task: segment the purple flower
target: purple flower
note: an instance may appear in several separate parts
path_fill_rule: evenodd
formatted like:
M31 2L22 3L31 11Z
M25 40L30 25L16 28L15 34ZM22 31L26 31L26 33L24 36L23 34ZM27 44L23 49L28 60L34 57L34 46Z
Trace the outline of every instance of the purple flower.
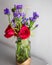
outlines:
M36 20L39 16L36 12L33 12L33 19Z
M36 23L35 28L38 27L38 23L37 25Z
M15 12L13 13L14 17L20 18L21 14L22 13L17 13Z
M16 26L15 22L14 17L11 22L12 22L12 27L16 27Z
M22 18L23 18L27 15L25 13L21 13Z
M21 13L17 13L17 17L20 18L21 17Z
M17 9L22 9L22 5L15 5L13 6Z
M22 5L17 5L17 9L22 9Z
M5 9L4 10L4 14L9 15L10 15L10 12L8 8L7 8Z
M24 18L22 21L22 24L25 24L28 20L28 18Z
M13 15L15 17L17 17L17 13L14 12Z
M11 22L15 23L15 20L13 18Z
M29 17L29 20L34 22L39 16L36 12L33 12L33 17Z
M33 21L33 17L29 17L29 20L32 21Z

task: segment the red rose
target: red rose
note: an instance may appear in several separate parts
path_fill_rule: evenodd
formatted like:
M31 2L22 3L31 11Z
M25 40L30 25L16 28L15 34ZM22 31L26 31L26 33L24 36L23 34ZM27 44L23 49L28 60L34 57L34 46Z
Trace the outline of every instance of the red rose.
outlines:
M5 31L5 35L3 35L7 38L9 38L13 36L14 35L14 31L10 25L9 24Z
M30 31L28 27L26 26L22 26L21 30L19 32L19 34L18 34L21 39L25 39L29 37L30 35Z

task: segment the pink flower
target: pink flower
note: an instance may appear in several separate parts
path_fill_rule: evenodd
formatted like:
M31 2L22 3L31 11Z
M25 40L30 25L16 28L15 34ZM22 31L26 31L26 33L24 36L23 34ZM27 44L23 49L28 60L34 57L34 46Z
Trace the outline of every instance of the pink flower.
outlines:
M12 27L9 25L8 26L5 31L5 35L3 35L7 38L9 38L13 36L14 35L14 31Z
M21 30L20 30L18 35L21 39L25 39L29 37L30 35L30 31L28 27L26 26L22 26Z

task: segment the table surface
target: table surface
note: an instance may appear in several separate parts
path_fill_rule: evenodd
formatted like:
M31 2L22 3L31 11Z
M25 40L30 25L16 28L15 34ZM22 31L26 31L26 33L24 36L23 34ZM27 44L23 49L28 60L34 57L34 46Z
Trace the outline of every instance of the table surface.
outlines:
M0 43L0 65L16 65L15 52L16 49L14 48L12 48L2 43ZM32 59L31 64L32 65L46 65L46 62L43 60L37 57L32 56L31 59Z

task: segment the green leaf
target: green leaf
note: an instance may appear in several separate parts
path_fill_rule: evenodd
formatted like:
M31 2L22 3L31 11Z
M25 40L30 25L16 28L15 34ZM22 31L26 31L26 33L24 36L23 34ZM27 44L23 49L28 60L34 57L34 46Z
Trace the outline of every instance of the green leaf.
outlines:
M30 21L29 29L30 28L33 26L34 22L32 21Z
M26 47L25 51L27 52L25 52L27 59L28 57L28 49Z
M19 21L19 18L15 17L15 20L16 22Z
M20 23L22 21L22 17L20 17L19 19Z
M18 38L18 43L21 43L21 38Z
M22 23L20 19L19 18L15 18L16 27L20 30L22 26Z
M35 25L32 29L33 30L37 28Z
M15 13L16 8L15 7L11 9L13 13L14 11Z

